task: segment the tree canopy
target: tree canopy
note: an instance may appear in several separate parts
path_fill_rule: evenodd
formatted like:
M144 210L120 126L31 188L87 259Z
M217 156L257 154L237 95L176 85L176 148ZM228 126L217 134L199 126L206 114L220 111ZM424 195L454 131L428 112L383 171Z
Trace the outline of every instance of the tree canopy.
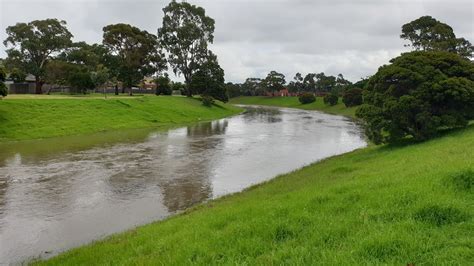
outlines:
M42 90L44 70L46 64L51 57L58 54L66 48L70 46L72 35L66 27L66 22L55 19L47 19L43 20L37 20L27 23L17 23L16 25L7 27L6 32L8 36L4 42L4 45L12 47L6 50L8 56L7 60L7 65L12 68L17 67L25 73L29 73L34 75L36 79L36 93L41 94Z
M261 85L268 90L268 91L273 92L283 89L286 83L285 79L285 75L281 73L275 71L271 71L266 77L265 79L261 81Z
M168 6L163 9L164 15L162 25L158 30L158 35L162 46L167 51L168 57L168 61L172 68L175 74L182 74L187 85L191 84L192 75L206 62L208 55L208 44L213 42L214 24L214 20L206 15L205 10L201 7L196 6L185 2L177 2L173 0ZM192 96L192 90L188 90L188 96Z
M411 136L417 140L425 140L435 135L439 129L466 126L469 120L474 118L474 63L454 53L435 51L428 52L419 51L404 54L391 60L391 64L380 67L377 73L369 79L364 99L365 105L358 109L356 114L365 121L367 134L372 141L379 143L396 141L407 136Z
M423 16L402 26L402 33L400 37L411 42L412 43L405 46L412 46L415 50L436 51L445 51L458 53L460 56L471 58L473 53L474 48L470 42L463 38L457 38L452 28L448 25L442 22L441 22L430 16Z
M163 54L159 48L157 37L154 35L127 24L114 24L103 27L103 43L106 48L109 49L110 53L114 58L113 62L110 66L116 74L119 81L123 82L124 87L129 88L129 94L132 94L132 87L140 82L145 76L154 74L165 69L166 69L166 61Z
M191 90L191 94L199 94L212 97L221 101L226 102L228 101L228 96L226 92L224 75L224 71L218 63L217 58L214 54L210 53L207 58L205 62L201 65L197 72L192 76L191 82L188 89Z

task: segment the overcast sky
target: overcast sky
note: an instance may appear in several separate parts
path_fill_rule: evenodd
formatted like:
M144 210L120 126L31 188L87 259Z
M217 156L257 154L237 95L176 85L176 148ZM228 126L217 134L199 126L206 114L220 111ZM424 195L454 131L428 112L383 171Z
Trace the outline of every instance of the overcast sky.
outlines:
M474 1L470 0L352 0L212 0L192 1L188 2L202 6L216 22L215 40L211 48L218 56L220 64L224 68L227 81L242 82L248 77L264 77L269 71L274 70L284 73L287 77L287 81L291 80L296 72L322 72L333 75L343 73L345 77L353 81L374 73L380 65L385 64L392 58L406 50L403 46L405 42L399 38L402 25L423 15L430 15L452 26L457 36L464 37L474 43ZM18 22L28 22L32 20L48 18L57 18L67 21L69 30L73 33L75 41L102 42L102 26L121 22L128 23L155 34L160 26L163 14L162 9L170 1L156 0L0 0L0 40L6 39L5 28ZM4 44L0 50L0 57L5 57Z

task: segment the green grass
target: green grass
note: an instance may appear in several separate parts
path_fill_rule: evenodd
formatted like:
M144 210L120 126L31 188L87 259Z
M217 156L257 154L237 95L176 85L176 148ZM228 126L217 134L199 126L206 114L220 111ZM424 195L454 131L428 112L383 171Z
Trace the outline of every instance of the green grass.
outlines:
M22 140L84 134L119 129L146 128L167 128L193 122L216 119L239 113L242 109L226 104L219 104L210 108L203 106L199 100L183 97L160 96L128 97L109 97L106 101L98 95L85 97L56 95L52 96L12 95L0 101L0 141Z
M361 265L372 264L404 265L411 263L418 265L470 265L474 260L474 125L466 129L450 132L439 138L421 144L371 147L328 159L311 165L294 172L280 176L267 183L253 187L243 192L206 203L177 216L112 236L104 240L66 252L50 260L37 263L49 265L90 265L97 264L120 265L127 264L150 265L225 264L264 265L283 264Z
M332 114L335 114L347 116L354 118L357 107L348 108L340 101L337 105L333 106L324 105L323 98L317 96L317 100L314 103L302 105L298 100L298 97L277 97L255 96L251 97L239 97L231 99L230 102L233 104L261 105L270 106L275 106L293 108L297 108L307 110L316 110Z

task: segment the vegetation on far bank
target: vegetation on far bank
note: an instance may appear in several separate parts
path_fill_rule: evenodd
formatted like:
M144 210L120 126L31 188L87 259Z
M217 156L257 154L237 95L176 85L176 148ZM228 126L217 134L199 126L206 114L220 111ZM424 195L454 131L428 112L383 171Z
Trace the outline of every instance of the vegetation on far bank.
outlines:
M230 99L230 103L235 104L255 105L274 106L291 108L295 108L307 110L315 110L324 112L332 114L342 115L354 118L357 107L347 107L343 104L340 98L339 103L333 106L327 105L324 102L322 97L316 97L316 101L312 103L308 104L301 104L298 99L298 97L278 97L256 96L243 96Z
M253 187L244 192L209 202L167 220L143 226L67 252L47 261L37 262L44 265L155 264L181 265L186 264L208 265L217 264L311 264L348 265L360 264L419 265L470 264L473 260L474 225L473 214L474 196L473 192L474 172L474 126L466 129L452 131L437 139L417 144L393 146L374 146L325 160L289 174L283 175L265 184Z
M227 104L217 103L211 107L203 106L200 99L184 97L164 96L120 97L114 97L106 100L92 96L84 97L50 96L34 97L30 95L4 98L0 103L0 141L20 140L46 138L60 136L84 134L117 129L146 128L150 127L163 128L171 127L194 122L217 119L239 113L241 109Z

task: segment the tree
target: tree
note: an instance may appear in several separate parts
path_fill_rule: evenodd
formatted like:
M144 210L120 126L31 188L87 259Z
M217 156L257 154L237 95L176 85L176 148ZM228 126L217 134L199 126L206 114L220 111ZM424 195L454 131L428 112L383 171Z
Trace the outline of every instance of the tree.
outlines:
M214 54L210 53L209 54L206 61L201 65L199 69L192 77L191 82L188 89L191 91L191 94L198 94L212 97L221 101L226 102L228 101L228 96L226 92L225 86L224 71L218 63L217 58Z
M182 74L188 87L190 83L194 74L205 61L208 56L208 43L213 43L214 20L207 16L203 8L184 2L179 3L173 0L168 6L163 9L164 14L162 27L158 29L158 34L161 44L168 53L168 61L172 68L175 74ZM188 97L192 96L192 90L187 89Z
M245 82L242 85L242 89L243 95L248 96L260 96L264 95L264 90L262 87L262 80L259 78L247 78Z
M400 37L411 42L412 43L405 46L412 46L415 50L434 51L445 51L457 53L464 57L471 58L474 51L474 48L470 42L463 38L457 38L452 28L448 25L437 20L430 16L423 16L402 26L402 33Z
M294 92L294 93L303 91L304 87L303 84L304 78L303 78L301 73L296 73L293 79L295 80L293 81L292 81L288 84L288 88L290 92Z
M312 103L316 101L316 97L311 93L306 92L302 94L301 94L298 99L301 104L307 104Z
M363 102L363 90L359 88L350 88L344 92L342 100L346 107L351 107L361 105Z
M8 90L4 82L6 78L6 72L3 66L0 65L0 96L5 97L7 96L8 92Z
M380 67L377 73L369 79L364 100L367 103L357 110L356 115L364 120L367 134L372 141L379 143L396 141L407 136L411 136L418 141L427 139L434 136L441 129L466 126L469 120L474 118L474 63L456 54L447 52L427 52L420 51L403 54L391 60L391 64Z
M132 87L141 81L145 76L152 75L166 69L166 62L162 53L158 46L157 36L127 24L114 24L103 27L103 44L109 51L114 63L110 65L113 73L116 73L117 79L123 83L124 87L129 88L129 94L132 95Z
M160 76L155 79L156 89L156 95L172 95L172 92L171 81L166 73L162 76Z
M15 82L16 83L20 83L25 81L26 77L26 73L24 72L20 69L15 67L10 72L9 78Z
M316 74L314 73L309 73L304 77L303 82L303 90L309 92L316 92Z
M332 93L325 95L323 99L324 103L327 105L333 106L337 104L339 99L338 95L335 93Z
M276 91L283 89L286 83L284 75L275 71L271 71L263 81L262 79L262 86L267 90L268 90L273 93Z
M336 77L332 76L326 76L325 73L321 72L321 73L315 75L316 81L315 85L316 85L317 90L321 92L331 92L332 90L336 85Z
M231 82L229 82L225 84L225 86L226 92L229 97L230 98L234 98L242 95L242 91L241 84L235 84Z
M44 69L46 64L49 59L62 51L71 44L72 35L66 27L66 22L55 19L47 19L43 20L37 20L27 23L17 23L16 25L7 27L6 31L8 36L4 42L7 47L11 44L12 48L6 50L8 56L7 61L9 65L12 65L20 69L25 73L29 73L35 76L36 88L36 93L41 95L42 91Z

